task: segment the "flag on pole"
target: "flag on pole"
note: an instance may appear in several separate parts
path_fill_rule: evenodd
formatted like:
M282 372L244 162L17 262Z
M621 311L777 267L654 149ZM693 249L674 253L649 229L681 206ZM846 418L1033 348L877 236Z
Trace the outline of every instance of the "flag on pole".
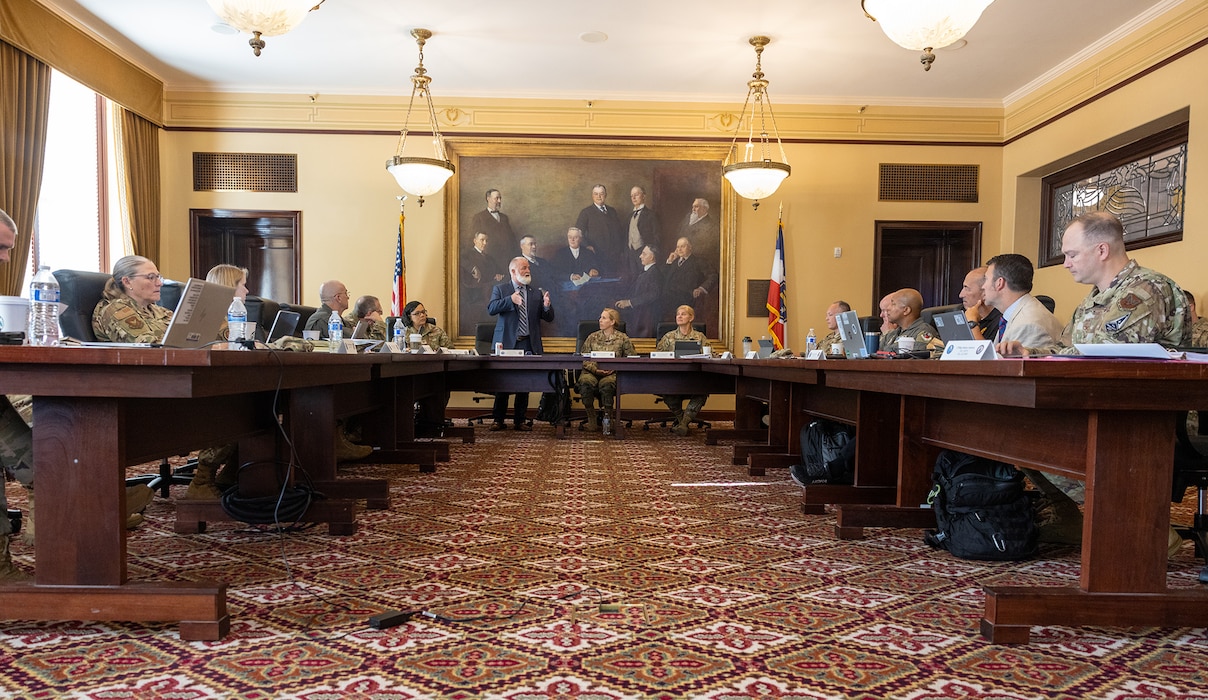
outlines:
M787 318L787 309L786 305L787 289L784 266L784 252L783 225L782 219L778 221L778 238L772 266L768 296L766 305L769 313L768 328L773 340L776 349L783 349L785 345Z
M399 316L406 303L406 283L405 279L406 273L404 247L404 222L405 218L402 203L404 198L400 197L400 210L396 254L392 292L391 315Z

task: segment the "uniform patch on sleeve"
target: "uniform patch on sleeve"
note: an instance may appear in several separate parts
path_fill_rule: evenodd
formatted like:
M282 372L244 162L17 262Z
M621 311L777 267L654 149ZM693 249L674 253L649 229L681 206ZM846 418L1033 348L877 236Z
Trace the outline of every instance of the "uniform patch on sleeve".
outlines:
M1135 309L1142 304L1142 300L1134 293L1131 292L1126 295L1118 302L1118 306L1123 310L1128 311Z
M1130 313L1106 322L1104 327L1107 332L1112 333L1118 333L1126 324L1132 313Z

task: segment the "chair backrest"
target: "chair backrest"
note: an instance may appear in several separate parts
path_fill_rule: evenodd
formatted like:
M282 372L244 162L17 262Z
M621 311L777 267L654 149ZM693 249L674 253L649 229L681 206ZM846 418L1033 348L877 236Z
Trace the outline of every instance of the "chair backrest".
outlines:
M930 307L923 309L920 316L927 323L934 326L934 316L937 314L953 311L963 308L963 304L958 303L942 306Z
M656 342L662 338L666 333L676 330L677 324L673 322L662 322L657 324L655 336ZM706 324L703 322L692 322L692 329L702 333L706 333Z
M1045 295L1035 295L1036 300L1040 302L1052 314L1055 310L1055 301L1052 297Z
M90 342L96 341L91 324L95 307L102 297L105 284L112 276L105 273L63 269L52 272L60 286L60 302L67 307L60 313L60 326L64 335L83 341Z
M493 353L493 343L494 331L496 326L496 322L478 322L475 327L475 350L480 355L489 355Z
M249 294L245 299L245 305L248 316L248 321L257 325L257 338L266 339L281 308L281 304L271 299L264 298Z
M281 303L279 308L300 313L300 321L293 334L296 337L301 337L305 327L306 323L313 314L318 311L318 307L312 307L299 304L285 303Z

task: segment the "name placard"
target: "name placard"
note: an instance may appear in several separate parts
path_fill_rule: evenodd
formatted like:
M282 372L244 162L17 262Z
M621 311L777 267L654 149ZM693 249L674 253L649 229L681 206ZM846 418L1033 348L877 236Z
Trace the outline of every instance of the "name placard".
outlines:
M941 360L993 360L998 359L993 342L988 340L959 340L946 343Z
M811 350L812 351L807 352L805 359L810 360L822 360L826 359L826 354L824 350L821 349Z
M650 358L655 359L674 359L675 355L673 351L652 351L650 354Z
M591 351L589 354L590 358L597 359L604 359L615 358L615 351Z
M380 352L395 354L402 354L407 351L400 347L398 343L393 341L389 341L384 344Z
M502 357L523 357L525 352L523 349L500 349L497 354Z

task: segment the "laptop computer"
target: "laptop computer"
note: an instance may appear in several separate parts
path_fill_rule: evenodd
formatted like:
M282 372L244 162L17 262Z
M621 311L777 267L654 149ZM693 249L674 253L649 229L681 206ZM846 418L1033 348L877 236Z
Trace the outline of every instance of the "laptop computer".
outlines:
M283 337L292 335L296 329L297 325L300 321L300 313L286 310L279 310L270 329L266 342L271 343Z
M848 311L840 314L836 317L838 329L842 338L845 355L847 359L867 358L869 355L858 315L855 311Z
M775 350L775 346L774 341L767 339L761 339L757 341L757 357L762 358L769 358Z
M945 343L956 341L975 339L962 309L936 314L933 318L933 323L941 338Z
M699 341L687 340L675 340L674 353L675 357L698 356L702 354L702 345Z
M128 343L95 341L79 343L87 347L163 347L183 349L195 349L208 346L218 341L218 334L235 293L235 289L191 277L186 282L177 307L161 342L157 343Z

